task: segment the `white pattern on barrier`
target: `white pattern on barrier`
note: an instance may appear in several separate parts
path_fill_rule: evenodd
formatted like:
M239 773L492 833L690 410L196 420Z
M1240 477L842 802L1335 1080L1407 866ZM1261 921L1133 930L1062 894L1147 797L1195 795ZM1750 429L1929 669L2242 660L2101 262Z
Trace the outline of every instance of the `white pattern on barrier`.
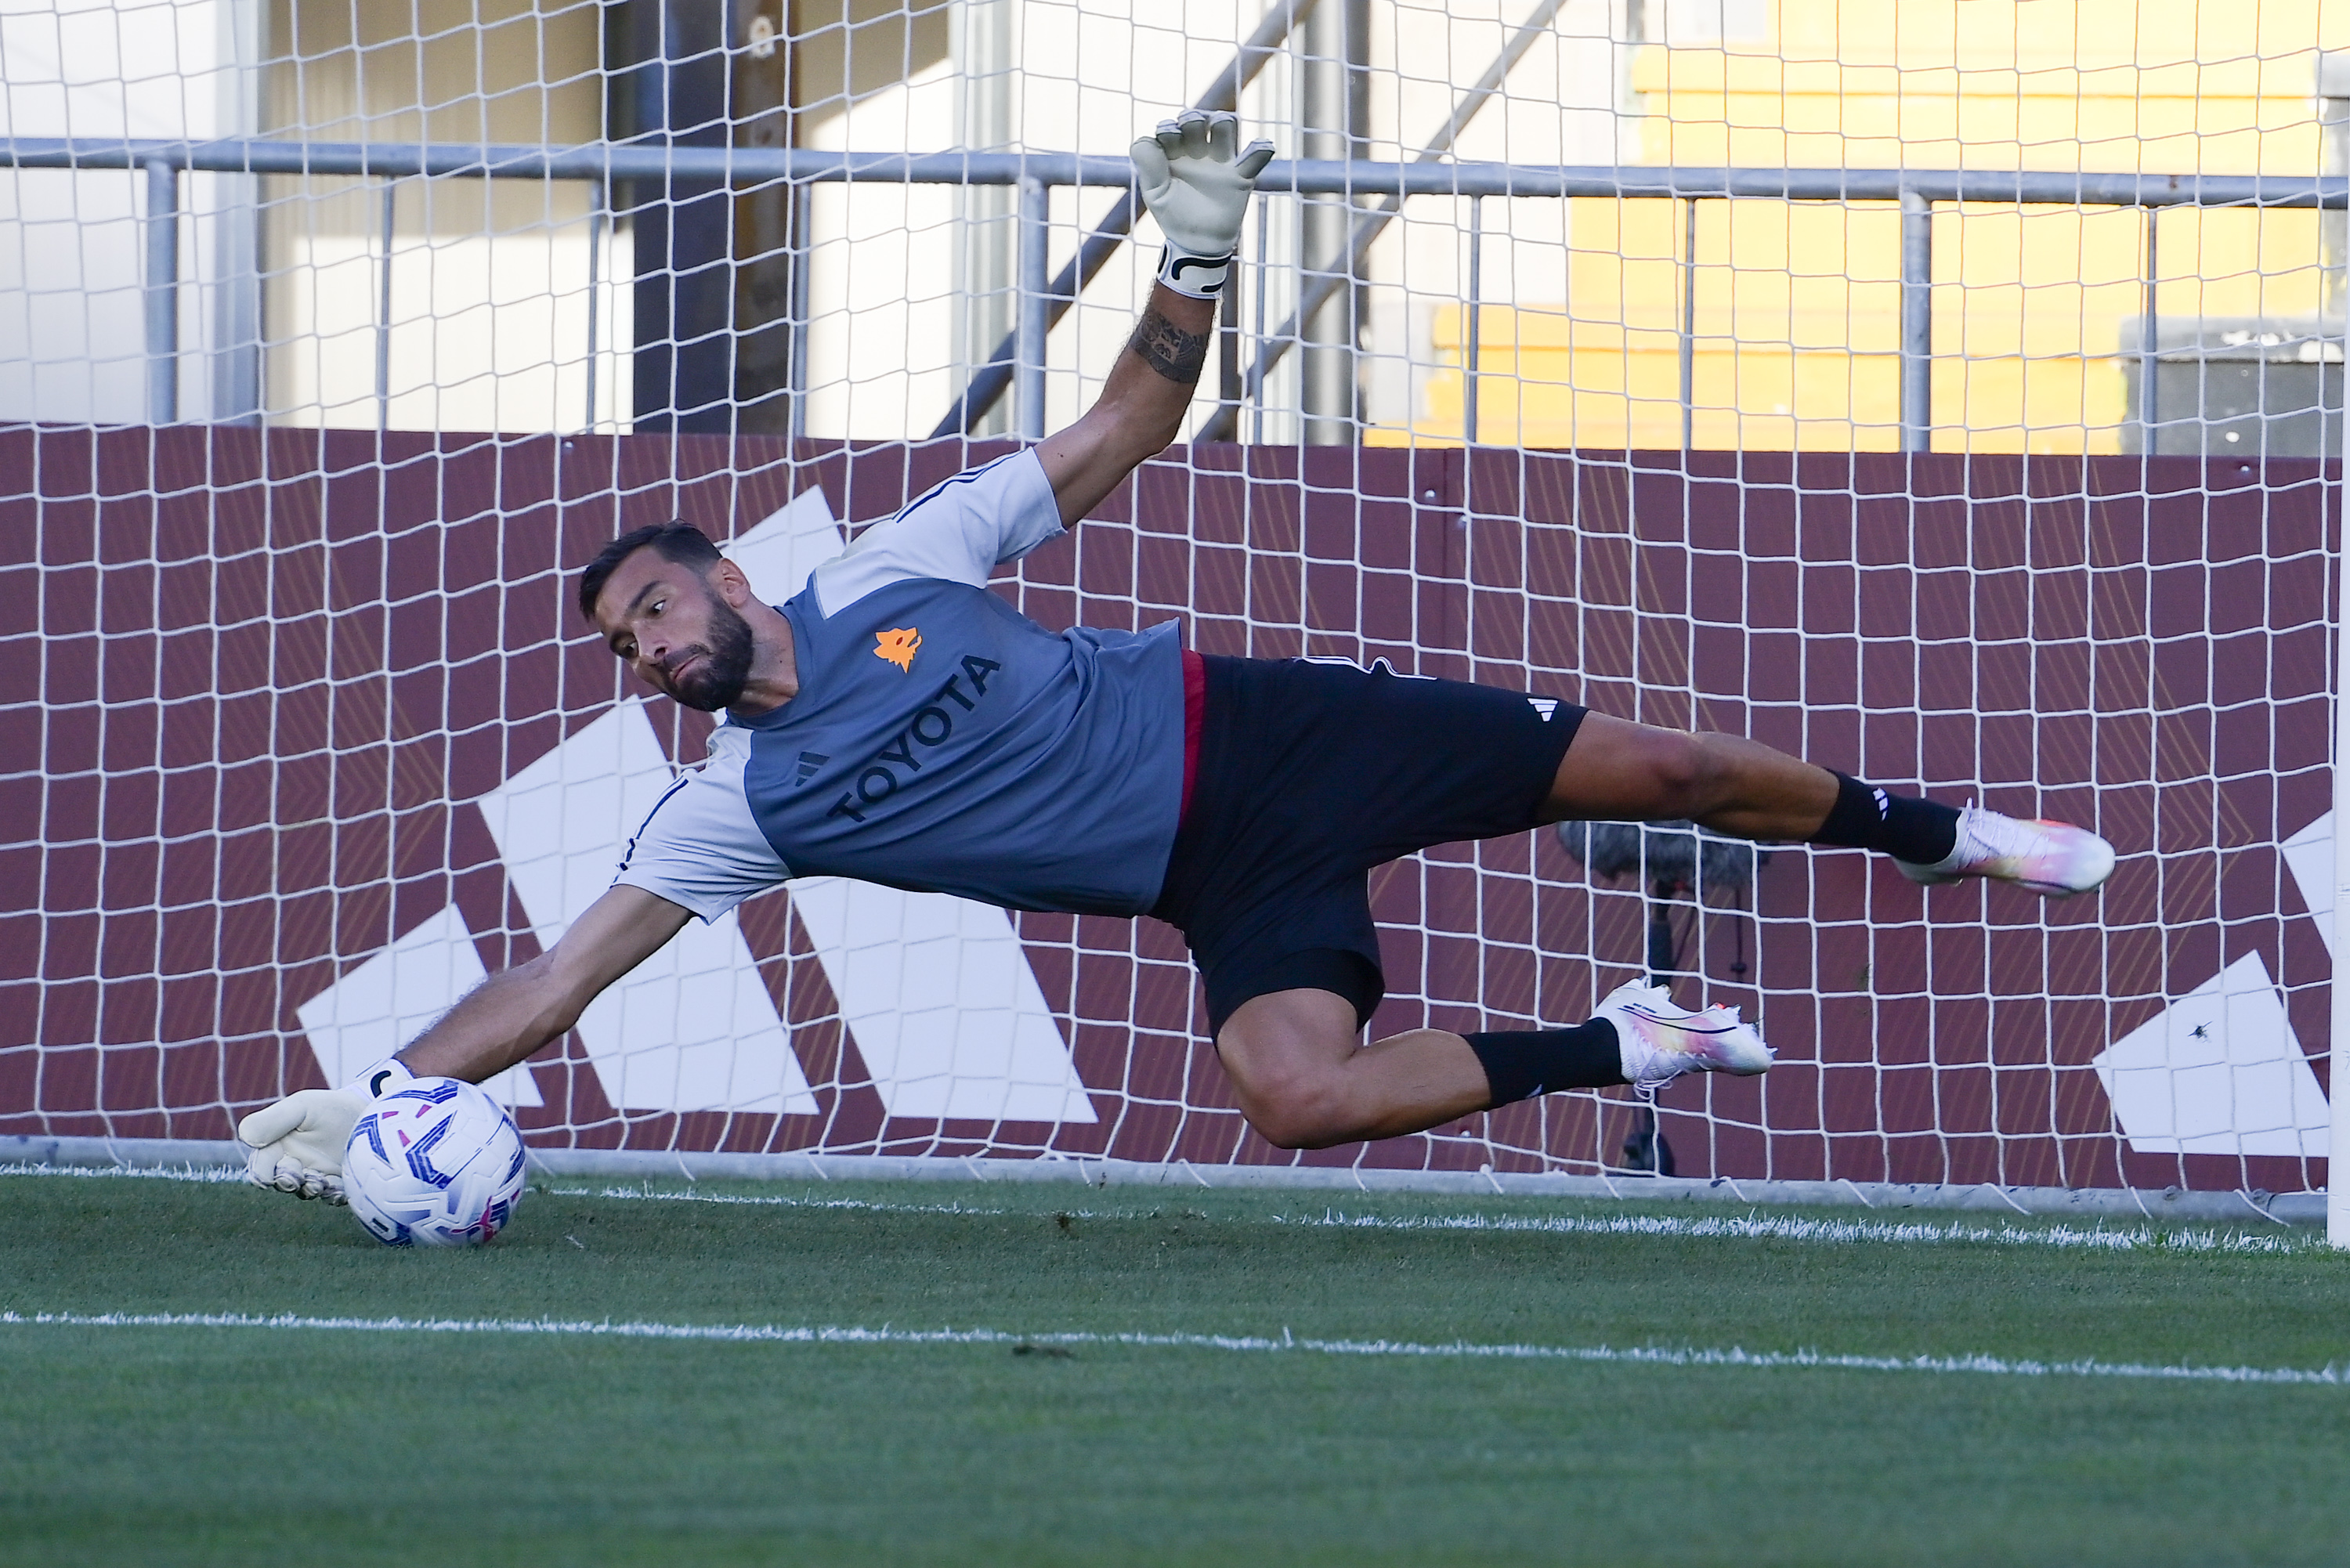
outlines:
M2139 1152L2324 1157L2329 1134L2328 1107L2263 959L2252 951L2092 1059L2124 1134Z
M620 1109L810 1114L818 1107L734 914L706 924L691 920L674 940L590 1003L576 1025L608 1100ZM626 843L674 776L640 701L624 701L478 802L542 948L548 947L609 888Z
M296 1008L297 1015L328 1085L349 1084L366 1068L400 1050L486 976L461 913L452 905L422 922ZM537 1107L545 1103L527 1064L517 1064L485 1081L482 1086L507 1106Z
M2279 849L2330 954L2334 947L2334 814L2329 810L2282 841Z

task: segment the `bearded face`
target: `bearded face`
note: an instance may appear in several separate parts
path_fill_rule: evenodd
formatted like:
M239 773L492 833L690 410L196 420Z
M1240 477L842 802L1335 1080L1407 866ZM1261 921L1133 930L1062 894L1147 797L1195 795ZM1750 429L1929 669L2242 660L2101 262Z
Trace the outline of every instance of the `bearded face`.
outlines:
M754 655L752 633L748 623L713 591L709 595L709 620L706 639L673 651L662 665L670 694L683 705L702 711L715 711L730 706L741 698L748 680Z

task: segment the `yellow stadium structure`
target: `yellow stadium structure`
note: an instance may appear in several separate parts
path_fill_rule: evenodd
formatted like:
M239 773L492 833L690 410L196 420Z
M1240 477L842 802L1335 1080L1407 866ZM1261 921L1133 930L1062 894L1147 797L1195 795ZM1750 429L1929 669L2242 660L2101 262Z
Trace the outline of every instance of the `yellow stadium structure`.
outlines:
M1636 57L1631 85L1646 112L1639 153L1649 164L2309 174L2326 162L2317 80L2322 51L2350 42L2350 6L2271 0L2232 10L2180 0L2023 0L2018 4L1907 0L1899 5L1769 5L1761 36L1699 47L1651 44ZM1566 299L1486 304L1479 320L1479 441L1539 447L1674 447L1681 444L1680 358L1684 276L1694 282L1691 444L1706 448L1893 450L1898 447L1899 213L1891 204L1700 200L1693 218L1675 201L1580 199L1571 203ZM1932 420L1936 450L2113 453L2137 441L2133 395L2152 228L2158 321L2236 325L2230 341L2304 335L2341 313L2321 257L2321 218L2314 211L2138 210L1973 204L1938 207L1934 220ZM1457 369L1430 384L1421 438L1461 435L1462 384ZM1466 307L1438 313L1435 348L1461 365Z

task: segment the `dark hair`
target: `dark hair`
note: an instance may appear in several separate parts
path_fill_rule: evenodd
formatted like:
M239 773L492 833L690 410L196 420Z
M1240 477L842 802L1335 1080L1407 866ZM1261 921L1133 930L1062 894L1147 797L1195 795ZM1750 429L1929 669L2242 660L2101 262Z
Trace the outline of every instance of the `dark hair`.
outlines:
M578 602L582 617L593 623L595 605L608 578L625 558L640 548L650 547L664 559L675 564L696 567L705 572L724 558L715 545L695 526L674 520L666 524L648 524L621 535L602 547L582 570L578 588Z

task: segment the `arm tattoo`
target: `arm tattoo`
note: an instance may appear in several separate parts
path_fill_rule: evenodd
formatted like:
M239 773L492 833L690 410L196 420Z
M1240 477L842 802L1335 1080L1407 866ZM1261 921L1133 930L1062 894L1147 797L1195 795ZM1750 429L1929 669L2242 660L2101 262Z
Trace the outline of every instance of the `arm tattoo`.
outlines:
M1156 310L1150 310L1144 317L1127 346L1162 378L1181 385L1191 385L1200 379L1212 333L1191 334L1176 327Z

